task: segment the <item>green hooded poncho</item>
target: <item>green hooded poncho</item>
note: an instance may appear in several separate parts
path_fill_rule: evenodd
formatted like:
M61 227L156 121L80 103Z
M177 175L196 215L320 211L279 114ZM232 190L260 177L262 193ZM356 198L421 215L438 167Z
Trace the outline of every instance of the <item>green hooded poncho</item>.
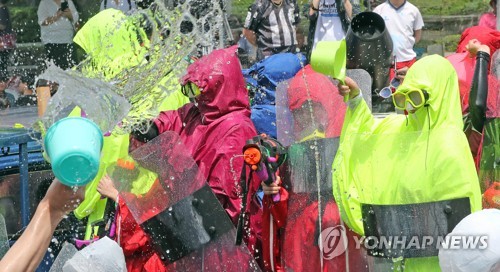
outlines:
M396 204L413 204L469 197L472 211L481 210L481 196L478 179L467 140L463 132L463 123L460 105L457 75L452 65L445 59L437 55L422 58L411 67L398 91L406 92L411 89L427 90L429 97L426 107L422 107L413 114L406 115L391 115L383 119L375 119L362 99L351 100L345 117L340 146L333 164L333 192L340 209L343 221L359 235L364 235L360 203L381 205ZM438 257L406 259L405 271L439 271Z
M106 9L93 16L76 34L73 41L84 50L88 57L88 62L83 62L82 72L87 75L95 75L95 73L101 73L106 79L110 79L116 76L124 70L142 63L147 52L149 42L143 30L136 27L132 19L119 10L111 9Z
M135 67L144 63L145 57L148 52L149 42L143 30L138 28L132 19L119 10L107 9L92 17L76 35L74 41L87 52L88 59L83 62L82 71L86 76L93 77L103 76L105 80L112 81L127 69ZM99 171L94 180L87 185L84 200L74 212L75 216L80 219L89 216L89 226L94 222L102 220L107 199L101 199L101 195L97 191L97 185L109 166L114 165L119 158L128 158L129 135L113 131L110 136L104 138L103 148L101 154ZM166 86L173 74L170 74L159 80L157 85L148 93L161 93L158 107L154 109L150 107L137 107L128 114L139 117L151 114L150 110L155 110L154 117L161 111L177 109L189 101L180 91L180 85ZM147 173L141 173L134 184L133 192L139 194L147 192L154 181L156 177ZM90 239L92 235L91 229L87 228L85 239ZM168 96L164 89L176 90ZM75 110L73 115L80 116L79 110Z

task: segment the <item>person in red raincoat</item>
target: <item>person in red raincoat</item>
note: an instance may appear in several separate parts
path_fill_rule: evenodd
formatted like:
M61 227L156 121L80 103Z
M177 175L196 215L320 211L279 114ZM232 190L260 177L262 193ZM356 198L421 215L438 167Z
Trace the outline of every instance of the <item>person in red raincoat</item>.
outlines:
M459 83L460 94L462 105L462 110L463 114L468 113L469 98L469 94L471 87L476 62L476 58L475 54L471 54L467 49L470 40L477 39L482 44L487 45L490 49L490 56L493 56L496 50L500 49L500 31L498 31L479 26L474 26L466 29L463 33L457 47L456 53L449 55L447 58L452 64L457 72ZM495 98L498 93L498 89L493 89L489 88L491 91L488 96L488 104L491 105L491 100ZM492 111L490 106L488 112Z
M456 53L446 57L452 64L457 72L459 83L460 94L462 105L462 112L465 118L469 115L469 98L472 86L477 89L478 85L473 86L473 79L477 61L475 50L471 49L476 47L470 42L486 45L490 48L489 56L493 56L496 51L500 48L500 32L485 27L475 26L466 29L463 33L459 42ZM488 93L486 103L486 118L495 118L500 117L499 113L500 109L497 109L498 100L499 84L495 76L489 75L486 70L483 77L487 77L487 85ZM479 168L482 137L481 135L482 131L474 132L466 129L467 135L477 168ZM468 123L466 119L465 123ZM487 68L489 69L489 64Z
M348 265L345 253L329 260L324 260L323 270L321 270L320 260L324 253L318 248L318 220L322 221L322 230L329 227L341 225L340 215L331 190L322 190L321 220L318 210L317 192L313 193L302 192L294 190L300 181L296 180L284 180L283 176L268 187L259 180L254 179L249 189L249 195L247 203L247 211L250 215L249 222L251 240L248 244L262 251L262 266L264 271L345 271ZM331 138L340 137L345 111L345 104L335 96L336 86L325 76L316 72L308 65L299 71L289 84L288 91L288 107L294 116L294 126L293 133L296 137L296 142L302 142L314 139ZM364 271L365 263L361 258L351 257L359 266L350 268L356 271ZM258 192L260 188L264 194L261 207L258 199ZM331 176L321 181L331 184ZM311 106L315 121L311 121L311 110ZM328 164L326 174L331 170L331 164ZM357 244L351 239L349 244L353 246ZM281 167L278 176L286 170ZM319 125L311 127L312 122ZM353 234L347 230L351 238ZM254 237L258 233L262 234Z
M498 146L498 134L492 133L498 130L500 114L500 83L497 75L489 73L490 66L495 62L490 61L490 57L495 57L495 53L500 47L500 32L485 27L475 26L465 30L459 43L456 53L447 57L454 67L458 75L463 116L465 120L465 130L480 178L483 195L483 208L495 208L500 207L499 201L495 201L500 194L497 171L494 170L495 152L495 146ZM487 93L486 99L483 98L486 91Z
M193 100L177 110L161 112L145 133L137 132L132 133L137 140L145 142L166 131L173 131L179 134L182 141L202 172L207 178L207 182L235 225L240 212L241 201L239 187L239 173L243 165L243 160L240 154L246 140L256 135L256 131L250 117L249 100L239 61L236 52L238 47L234 46L229 48L214 51L198 60L189 66L186 74L181 80L184 94ZM159 256L155 251L148 236L135 221L123 200L118 199L119 206L117 218L121 218L120 230L121 236L120 244L123 248L125 253L128 271L167 271Z

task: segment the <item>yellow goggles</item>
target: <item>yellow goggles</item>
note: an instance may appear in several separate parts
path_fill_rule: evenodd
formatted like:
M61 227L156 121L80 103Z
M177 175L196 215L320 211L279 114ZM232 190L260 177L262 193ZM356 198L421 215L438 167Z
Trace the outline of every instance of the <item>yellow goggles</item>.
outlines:
M185 96L190 98L194 98L201 94L201 91L199 87L195 84L191 82L188 82L181 87L181 91Z
M404 110L406 109L406 104L407 102L411 104L414 108L418 108L424 105L426 102L428 98L428 94L426 91L418 89L414 89L404 93L400 91L396 91L396 92L392 94L392 99L394 104L397 109Z

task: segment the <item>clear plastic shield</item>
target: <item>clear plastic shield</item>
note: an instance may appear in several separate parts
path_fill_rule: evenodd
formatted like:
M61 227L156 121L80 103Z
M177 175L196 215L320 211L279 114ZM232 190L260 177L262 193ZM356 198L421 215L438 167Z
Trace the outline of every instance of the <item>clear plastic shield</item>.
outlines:
M346 75L351 78L357 83L361 90L363 97L367 104L371 111L372 107L372 81L373 81L371 76L366 70L362 69L347 69L347 71Z
M178 135L173 132L166 132L134 151L131 155L138 169L149 172L148 176L155 181L149 182L150 189L146 192L138 193L136 182L144 182L142 177L137 178L137 172L130 171L130 167L116 167L111 175L122 197L136 220L149 235L157 251L162 257L169 271L254 271L259 269L245 245L235 246L235 228L231 221L206 182L205 175L199 171L198 166L186 150Z
M69 261L78 251L75 246L67 242L64 242L62 249L61 249L51 267L49 271L50 272L63 272L63 268L67 261Z
M497 51L491 58L491 66L490 75L488 79L489 86L488 91L493 93L488 93L488 103L487 120L486 120L483 132L483 141L479 173L482 192L484 193L483 200L483 206L486 208L500 208L500 52Z
M287 271L347 271L350 266L352 271L365 271L366 267L361 251L347 250L348 240L352 240L353 234L347 230L341 221L339 212L332 193L332 163L339 146L339 138L345 112L345 104L333 82L326 76L308 71L307 67L302 70L291 80L278 86L276 96L277 121L278 129L278 140L287 147L288 158L280 169L280 175L285 187L289 193L288 211L282 251L284 266ZM356 262L360 269L354 269L355 265L349 265L350 258Z

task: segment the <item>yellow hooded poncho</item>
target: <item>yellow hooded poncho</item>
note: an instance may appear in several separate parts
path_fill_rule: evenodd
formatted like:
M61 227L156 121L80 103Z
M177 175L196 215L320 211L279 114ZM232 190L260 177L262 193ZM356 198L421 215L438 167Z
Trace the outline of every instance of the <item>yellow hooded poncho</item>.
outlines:
M116 76L125 69L135 66L143 62L149 45L149 41L146 36L143 30L137 27L132 20L119 10L111 9L106 9L93 16L76 34L73 41L84 50L88 57L88 61L83 63L82 72L87 75L91 75L96 76L96 73L101 73L106 79L110 79Z
M103 77L107 80L113 81L117 77L125 70L144 63L149 42L143 30L136 27L136 23L119 10L107 9L92 17L76 35L73 41L86 51L88 58L83 64L82 71L87 77ZM119 158L128 158L129 134L112 132L110 136L104 138L104 141L99 171L94 180L87 185L84 200L74 212L76 218L83 218L89 215L89 225L102 219L106 204L106 199L101 199L101 195L97 191L97 185L109 166L114 165ZM156 110L160 111L176 109L188 102L188 98L181 94L179 85L171 86L165 86L169 80L170 74L158 80L158 83L151 92L160 92L164 93L161 103ZM142 172L134 184L134 193L141 194L147 192L157 176ZM128 114L139 116L144 114L140 108ZM177 90L168 96L163 88ZM90 228L87 228L86 239L91 239ZM79 110L73 113L79 116ZM142 109L147 112L152 109Z
M481 210L481 196L478 179L469 147L463 131L463 123L460 105L457 75L452 65L445 59L436 55L422 58L411 67L398 91L406 92L411 89L418 89L427 91L429 95L426 106L409 115L391 115L383 119L375 119L362 99L353 100L347 111L341 136L341 144L333 164L333 191L344 221L349 227L360 235L364 235L361 207L360 203L381 205L398 204L413 204L469 197L472 211ZM405 271L439 271L437 256L430 258L415 258L406 260Z

